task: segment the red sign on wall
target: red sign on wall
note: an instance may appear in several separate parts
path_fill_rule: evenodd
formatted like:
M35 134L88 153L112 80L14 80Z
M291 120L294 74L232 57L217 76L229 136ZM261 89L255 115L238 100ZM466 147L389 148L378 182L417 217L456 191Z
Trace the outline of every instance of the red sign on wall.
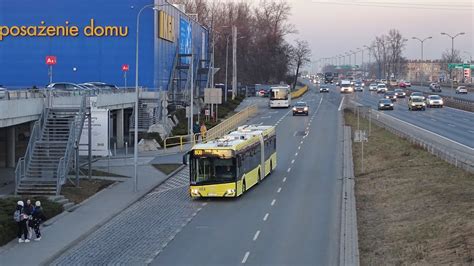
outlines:
M123 64L122 67L122 71L127 72L125 71L129 71L129 65L127 64Z
M56 56L46 56L46 64L49 65L55 65L57 63L57 59Z

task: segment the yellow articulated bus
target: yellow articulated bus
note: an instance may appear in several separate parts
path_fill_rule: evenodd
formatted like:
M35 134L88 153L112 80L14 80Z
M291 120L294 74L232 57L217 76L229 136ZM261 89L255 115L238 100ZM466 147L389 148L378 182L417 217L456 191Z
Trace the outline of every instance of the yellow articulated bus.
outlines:
M206 143L197 144L184 156L189 157L190 177L190 196L193 198L208 197L237 197L243 194L247 190L260 182L276 168L277 164L276 139L276 131L274 126L249 125L251 126L243 126L223 137ZM182 160L187 162L187 157Z

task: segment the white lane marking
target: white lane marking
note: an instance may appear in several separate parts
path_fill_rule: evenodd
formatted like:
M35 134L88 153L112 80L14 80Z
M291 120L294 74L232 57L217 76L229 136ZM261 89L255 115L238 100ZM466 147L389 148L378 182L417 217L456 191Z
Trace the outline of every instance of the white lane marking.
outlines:
M453 124L447 124L452 127L457 127Z
M287 172L290 172L291 171L291 167L287 169Z
M469 130L469 132L474 133L474 130Z
M345 97L344 95L343 98L342 98L339 106L338 111L341 111L342 107Z
M258 230L255 234L253 238L253 241L256 241L260 233L260 230Z
M291 164L294 164L295 160L293 159L291 162Z
M303 141L300 141L300 144L303 144Z
M284 177L282 181L282 182L286 182L286 179L288 178Z
M299 151L301 148L301 146L299 146L298 149Z
M202 206L206 206L207 204L207 202L203 203L202 202Z
M242 264L245 264L249 256L250 252L248 251L247 251L244 256L243 261L242 259Z
M280 193L282 188L280 186L277 191L277 193Z
M296 130L293 135L294 136L296 136L297 132Z
M272 117L270 116L264 116L260 117L260 119L268 119Z
M273 207L276 202L276 199L273 199L271 203L271 207L272 205Z
M297 153L296 151L295 156L298 156L298 152Z
M303 139L305 139L307 135L305 135L304 134Z
M269 213L266 213L263 219L263 221L266 221L268 219Z

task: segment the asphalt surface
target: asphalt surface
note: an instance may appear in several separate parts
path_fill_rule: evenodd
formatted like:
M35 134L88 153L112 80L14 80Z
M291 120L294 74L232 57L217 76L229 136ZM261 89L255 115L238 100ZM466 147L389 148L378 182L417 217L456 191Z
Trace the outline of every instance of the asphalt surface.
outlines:
M473 101L474 101L474 93L470 92L467 93L469 94L456 94L454 90L458 87L454 85L454 89L443 87L441 87L442 92L432 92L429 88L428 86L413 86L406 89L412 89L417 91L421 91L433 94L436 94L445 97L451 97L468 100Z
M310 115L293 117L290 109L269 109L253 119L250 123L269 125L277 125L277 141L278 163L276 170L260 184L250 190L240 198L223 200L201 200L207 204L152 262L153 265L236 265L240 264L263 265L333 265L338 263L339 249L341 175L342 176L341 148L342 133L340 113L338 109L340 102L340 95L332 93L323 95L316 93L314 87L303 98L310 104ZM267 108L266 99L261 108Z
M439 108L428 108L424 111L408 111L408 98L399 98L394 104L394 111L390 110L382 111L386 114L432 132L468 147L474 148L474 113L447 107ZM377 109L378 100L384 95L371 92L369 92L367 88L364 91L346 95L347 99L352 99L357 102L364 105L369 106L373 109Z

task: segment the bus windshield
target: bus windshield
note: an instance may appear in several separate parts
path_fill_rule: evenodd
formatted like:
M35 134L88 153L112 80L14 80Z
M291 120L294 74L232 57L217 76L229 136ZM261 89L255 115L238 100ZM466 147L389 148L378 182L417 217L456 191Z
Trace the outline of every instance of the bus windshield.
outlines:
M216 157L193 157L191 161L191 184L195 185L210 184L224 183L235 182L237 174L236 172L235 159L223 159Z
M271 100L287 100L288 98L288 93L287 89L272 89L271 92Z

